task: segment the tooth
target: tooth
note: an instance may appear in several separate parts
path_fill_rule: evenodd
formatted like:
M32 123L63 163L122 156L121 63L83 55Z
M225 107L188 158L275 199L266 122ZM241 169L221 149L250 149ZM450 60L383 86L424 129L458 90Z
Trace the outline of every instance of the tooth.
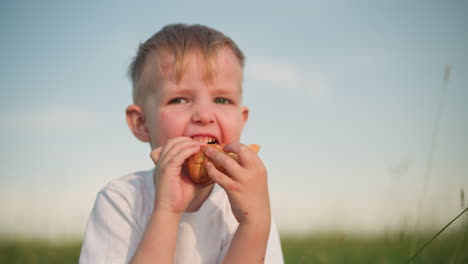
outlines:
M199 137L195 138L194 139L194 140L201 143L205 143L206 142L203 138Z
M216 139L213 137L203 136L199 136L201 137L195 136L197 137L193 137L192 139L198 142L206 144L213 144L218 143Z

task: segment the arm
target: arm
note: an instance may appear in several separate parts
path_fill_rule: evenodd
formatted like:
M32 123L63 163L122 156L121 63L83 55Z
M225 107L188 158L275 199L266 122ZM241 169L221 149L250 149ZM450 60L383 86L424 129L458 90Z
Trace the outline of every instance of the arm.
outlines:
M238 162L212 148L206 149L206 155L214 162L218 165L224 168L228 175L222 173L211 163L207 163L207 167L208 175L226 191L231 205L232 211L239 224L238 228L235 233L225 257L223 263L264 263L271 223L270 206L267 182L267 172L260 159L254 152L247 147L238 143L233 143L225 146L225 152L233 152L237 154L239 158Z
M178 224L180 220L180 215L154 210L149 222L135 254L132 259L131 263L148 263L152 260L157 260L158 263L173 263L178 229Z
M270 225L266 223L262 223L259 225L252 225L240 224L234 235L229 248L225 257L222 264L233 263L264 263L269 232L265 227Z
M182 165L186 159L197 152L200 144L189 138L184 137L181 137L170 140L166 146L157 148L151 153L151 157L156 165L154 177L156 193L155 198L155 203L152 215L131 263L173 263L174 259L178 227L181 216L195 195L195 188L194 184L184 177L181 177L181 169Z

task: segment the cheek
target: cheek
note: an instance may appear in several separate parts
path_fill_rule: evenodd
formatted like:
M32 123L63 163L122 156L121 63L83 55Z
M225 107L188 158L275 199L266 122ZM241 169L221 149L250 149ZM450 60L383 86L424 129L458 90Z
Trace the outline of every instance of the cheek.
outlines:
M184 123L180 115L174 112L166 111L161 111L158 120L156 127L155 126L156 131L156 135L155 140L158 145L165 145L169 139L182 135L184 130Z
M236 141L240 139L241 134L243 126L241 114L240 115L238 111L232 111L227 115L228 117L221 118L218 120L222 120L222 127L224 136L226 137L225 140L232 141Z

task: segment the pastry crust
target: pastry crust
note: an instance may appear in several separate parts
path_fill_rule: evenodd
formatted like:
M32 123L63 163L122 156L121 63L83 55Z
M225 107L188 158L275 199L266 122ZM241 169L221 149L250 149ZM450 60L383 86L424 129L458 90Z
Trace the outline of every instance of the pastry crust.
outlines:
M212 147L221 152L236 160L237 162L238 158L235 153L227 153L222 150L224 145L214 144L209 144L201 147L200 151L195 154L189 158L188 163L188 167L189 175L193 182L198 184L207 185L213 182L211 178L207 174L205 166L208 161L210 161L206 156L204 152L208 147ZM254 144L252 144L247 146L257 154L261 146ZM226 173L224 169L214 163L215 167L222 172Z

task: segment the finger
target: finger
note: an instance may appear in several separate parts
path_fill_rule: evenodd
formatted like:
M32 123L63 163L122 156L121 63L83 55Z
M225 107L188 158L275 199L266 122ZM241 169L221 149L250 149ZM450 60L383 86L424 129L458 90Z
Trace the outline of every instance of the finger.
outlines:
M185 161L193 155L195 155L200 149L200 147L196 145L194 146L192 146L185 148L182 149L173 156L168 162L171 166L175 166L179 167L183 165Z
M223 151L228 152L232 152L238 154L240 152L240 148L242 144L239 142L232 142L223 146Z
M217 169L212 162L207 162L205 166L207 173L207 174L211 179L222 187L226 192L235 190L239 188L239 183L234 180L230 177L224 174Z
M237 155L237 159L239 163L243 166L248 164L258 158L258 157L255 152L246 145L242 144L238 142L233 142L224 146L223 150L228 153L234 153Z
M205 149L205 153L212 162L218 167L220 167L224 169L231 177L236 178L235 174L236 175L238 175L238 172L241 168L238 162L231 157L219 151L212 147L208 147Z
M175 145L181 142L190 141L192 140L193 141L191 138L187 137L176 137L169 140L168 140L163 149L163 153L167 152L169 150Z
M193 155L200 150L200 147L198 143L194 141L190 140L191 141L182 141L175 144L165 153L164 157L161 158L161 164L168 164L173 167L178 167L182 166L182 165L186 159Z
M151 150L150 156L154 163L155 164L157 164L159 160L161 152L163 148L162 146L161 146L157 148L152 151Z
M181 142L187 142L191 140L191 138L187 137L175 137L177 138L173 138L167 141L168 142L164 145L160 155L160 159L164 159L173 148L176 145Z

